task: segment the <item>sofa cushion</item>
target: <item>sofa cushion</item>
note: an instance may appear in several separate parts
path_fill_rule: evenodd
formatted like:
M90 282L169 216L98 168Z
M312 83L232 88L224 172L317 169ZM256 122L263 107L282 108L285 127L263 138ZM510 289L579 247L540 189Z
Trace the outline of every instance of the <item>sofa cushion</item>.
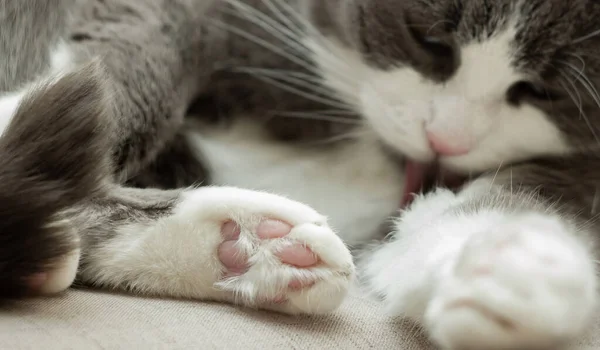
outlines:
M385 315L379 304L356 293L352 293L340 310L330 316L308 317L293 317L271 313L239 308L221 304L186 301L151 299L85 290L71 290L57 297L24 301L1 306L0 323L0 349L239 349L382 349L427 350L433 349L422 335L413 325L392 319ZM591 338L576 348L585 349L600 349L600 340Z

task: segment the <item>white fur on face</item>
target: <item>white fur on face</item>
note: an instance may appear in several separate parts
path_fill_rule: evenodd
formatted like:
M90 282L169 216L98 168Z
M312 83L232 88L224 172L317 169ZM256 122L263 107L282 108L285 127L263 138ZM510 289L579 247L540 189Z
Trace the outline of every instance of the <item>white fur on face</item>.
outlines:
M515 83L526 78L517 72L510 64L514 49L514 30L510 27L485 41L469 44L461 49L461 65L450 80L442 84L427 80L412 68L404 67L386 71L376 69L366 63L358 52L342 45L334 39L308 39L308 45L327 85L338 93L340 98L362 112L368 122L384 141L409 157L421 161L432 161L436 155L430 146L426 132L433 133L445 143L458 148L469 148L469 153L453 156L440 156L440 161L446 166L456 171L481 171L496 167L502 164L542 155L564 154L569 151L569 147L556 126L548 119L543 111L525 104L517 107L509 104L506 99L507 90Z

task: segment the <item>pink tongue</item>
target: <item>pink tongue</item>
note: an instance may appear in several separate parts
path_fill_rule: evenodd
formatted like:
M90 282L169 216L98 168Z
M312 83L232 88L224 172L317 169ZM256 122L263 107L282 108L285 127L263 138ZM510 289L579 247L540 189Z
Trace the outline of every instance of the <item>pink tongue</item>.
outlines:
M440 178L444 186L450 189L458 189L463 185L466 180L466 178L467 177L456 174L450 172L446 170L442 170L441 174L439 174L439 178Z
M427 169L427 165L422 164L407 160L405 167L405 184L403 196L401 204L401 208L404 208L410 204L414 198L413 194L420 192L426 173Z

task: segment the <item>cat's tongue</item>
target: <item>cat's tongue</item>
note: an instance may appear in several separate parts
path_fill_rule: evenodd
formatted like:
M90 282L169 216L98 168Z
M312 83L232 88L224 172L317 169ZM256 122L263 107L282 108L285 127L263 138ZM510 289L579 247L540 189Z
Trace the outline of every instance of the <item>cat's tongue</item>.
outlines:
M433 185L440 186L455 190L460 188L464 183L466 178L443 169L441 169L434 164L424 164L409 160L407 160L405 164L405 182L404 191L401 204L401 208L404 208L411 204L415 193L419 193L432 187Z
M405 164L405 182L404 191L401 204L401 208L405 208L411 203L414 198L414 193L419 193L424 185L426 178L431 166L425 164L419 163L409 160L407 160Z

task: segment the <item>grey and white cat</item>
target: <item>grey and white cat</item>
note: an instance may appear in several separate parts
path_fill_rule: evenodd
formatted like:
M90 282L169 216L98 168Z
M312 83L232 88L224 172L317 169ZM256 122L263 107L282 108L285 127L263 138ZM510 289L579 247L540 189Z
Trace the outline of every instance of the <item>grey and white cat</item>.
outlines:
M410 318L422 325L437 344L446 349L544 348L575 340L590 324L596 304L597 188L600 182L598 93L595 86L600 77L600 3L592 0L370 0L212 0L149 0L7 1L0 2L1 114L3 131L0 141L0 290L4 296L58 292L77 282L153 295L224 301L290 313L316 314L332 311L341 304L356 272L348 247L371 243L399 207L403 208L386 239L368 249L357 260L360 280L383 300L389 313ZM457 192L438 187L409 201L432 177L449 172L473 178Z

